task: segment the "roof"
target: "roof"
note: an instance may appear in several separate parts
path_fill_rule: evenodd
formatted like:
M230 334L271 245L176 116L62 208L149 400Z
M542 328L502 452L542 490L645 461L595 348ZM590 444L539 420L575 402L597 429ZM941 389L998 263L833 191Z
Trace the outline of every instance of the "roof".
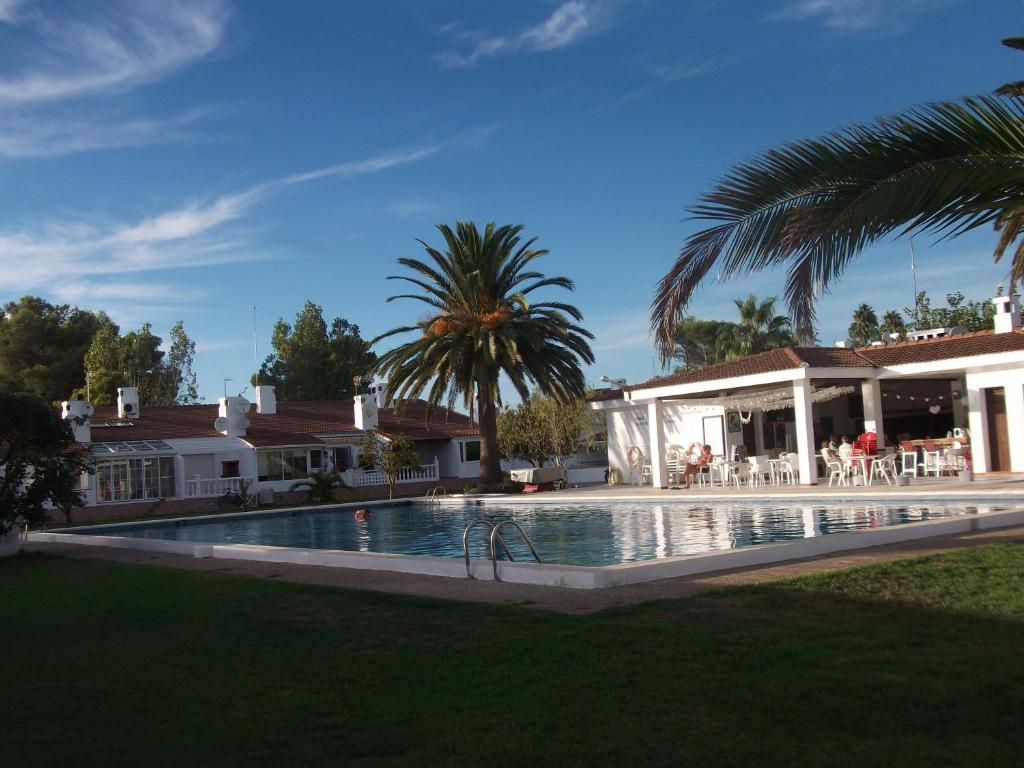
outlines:
M713 381L805 367L816 368L873 368L916 363L929 362L1005 352L1024 351L1024 331L1020 330L1004 333L988 330L929 339L855 348L821 347L790 347L771 350L735 360L673 374L626 387L630 391Z
M278 445L306 445L326 442L316 435L363 434L355 427L353 399L329 401L295 402L277 402L277 414L257 414L254 408L248 415L250 424L243 439L254 446L263 447ZM97 407L92 417L91 437L93 442L222 437L213 425L219 411L218 405L174 405L170 406L141 406L139 418L118 419L115 407ZM471 437L479 434L479 426L467 416L444 408L438 408L428 426L426 416L428 405L424 400L408 401L400 415L392 408L379 410L379 432L391 436L402 434L414 441L445 440L457 437Z

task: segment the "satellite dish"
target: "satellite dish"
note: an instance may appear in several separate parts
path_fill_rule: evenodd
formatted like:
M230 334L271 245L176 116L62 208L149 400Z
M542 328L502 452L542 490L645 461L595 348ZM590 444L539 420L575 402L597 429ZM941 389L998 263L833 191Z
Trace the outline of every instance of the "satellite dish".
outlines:
M132 403L124 403L123 406L123 410L127 415L127 413L131 413L134 411L134 407Z
M229 425L229 420L225 417L217 417L214 422L214 428L219 432L227 432Z
M86 416L90 416L94 414L94 406L90 403L86 403L83 409L83 411Z

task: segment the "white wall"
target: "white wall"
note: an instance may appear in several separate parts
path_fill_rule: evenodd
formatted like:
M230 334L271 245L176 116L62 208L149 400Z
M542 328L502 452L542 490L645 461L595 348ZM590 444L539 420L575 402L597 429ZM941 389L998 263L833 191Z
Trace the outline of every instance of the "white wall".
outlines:
M964 376L968 395L968 416L974 472L988 472L992 463L989 454L987 417L984 389L1000 387L1005 388L1007 429L1010 446L1011 472L1024 472L1024 404L1024 369L1017 368L977 372L969 372Z
M643 404L620 409L605 410L608 439L608 466L618 470L623 482L628 481L630 473L628 455L631 446L638 446L644 453L645 459L650 458L650 433L647 418L647 406ZM666 402L664 406L664 423L665 443L689 448L693 442L704 443L704 416L725 416L722 407L709 407L698 410ZM742 443L742 432L730 434L726 431L725 439L727 452L733 443Z

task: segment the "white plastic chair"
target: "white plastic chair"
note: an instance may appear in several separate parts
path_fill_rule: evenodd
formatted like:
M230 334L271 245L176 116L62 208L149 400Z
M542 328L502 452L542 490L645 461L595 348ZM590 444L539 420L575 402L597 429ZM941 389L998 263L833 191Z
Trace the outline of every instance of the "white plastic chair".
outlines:
M793 465L793 458L796 454L784 454L780 454L777 466L778 481L781 486L784 482L791 485L796 484L796 476Z
M902 441L901 444L902 451L901 456L901 475L912 476L916 478L918 475L918 460L916 447L909 441Z
M832 486L834 481L839 485L848 485L848 478L842 462L838 460L828 459L826 462L826 469L829 473L829 486Z
M891 454L886 456L875 459L872 463L870 476L872 480L880 478L886 480L887 484L892 485L895 481L896 477L895 456Z
M739 462L732 465L731 480L738 489L742 484L753 488L754 480L754 476L752 472L752 465L748 462Z

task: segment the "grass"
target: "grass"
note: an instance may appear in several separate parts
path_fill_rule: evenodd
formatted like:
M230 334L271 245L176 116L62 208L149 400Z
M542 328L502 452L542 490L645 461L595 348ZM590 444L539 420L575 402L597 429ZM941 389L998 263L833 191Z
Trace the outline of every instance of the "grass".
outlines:
M579 617L543 613L532 609L469 605L134 565L24 555L0 563L6 605L0 627L0 751L4 765L434 765L1019 765L1024 739L1019 710L1024 694L1024 544L1000 544L915 560L732 590Z

